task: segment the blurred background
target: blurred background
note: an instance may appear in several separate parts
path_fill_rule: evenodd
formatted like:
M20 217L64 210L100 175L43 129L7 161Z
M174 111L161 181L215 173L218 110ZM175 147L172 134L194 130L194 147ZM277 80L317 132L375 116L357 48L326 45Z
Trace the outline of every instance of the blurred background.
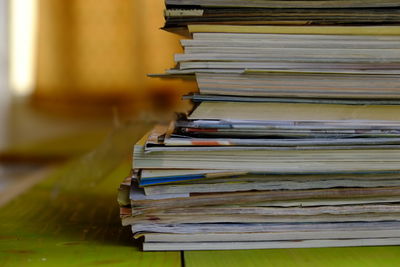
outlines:
M4 164L12 165L16 162L31 163L69 158L86 152L97 146L112 130L118 122L147 118L157 118L157 116L187 110L190 105L180 101L180 97L187 92L195 90L195 84L189 81L148 78L147 73L163 73L165 69L174 67L173 54L180 51L179 36L160 30L164 22L163 17L164 1L134 0L0 0L0 163L0 176L10 170ZM3 175L0 184L6 184L7 175ZM12 169L19 173L21 167Z

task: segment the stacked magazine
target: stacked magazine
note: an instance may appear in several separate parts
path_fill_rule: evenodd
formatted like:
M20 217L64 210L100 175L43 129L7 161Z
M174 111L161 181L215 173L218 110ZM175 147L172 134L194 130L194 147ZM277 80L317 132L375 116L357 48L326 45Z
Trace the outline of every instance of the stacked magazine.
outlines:
M166 29L181 33L183 28L192 38L181 40L185 53L175 55L176 67L159 76L166 78L194 78L200 92L183 97L196 103L190 114L179 114L177 120L165 125L158 125L134 146L132 174L121 184L118 197L123 225L130 225L135 238L143 239L143 250L201 250L395 245L400 244L400 27L392 24L400 11L398 1L332 1L286 1L166 0ZM306 16L307 25L297 25ZM276 14L274 24L271 19L267 14ZM320 21L327 13L329 20ZM379 15L368 20L371 13Z

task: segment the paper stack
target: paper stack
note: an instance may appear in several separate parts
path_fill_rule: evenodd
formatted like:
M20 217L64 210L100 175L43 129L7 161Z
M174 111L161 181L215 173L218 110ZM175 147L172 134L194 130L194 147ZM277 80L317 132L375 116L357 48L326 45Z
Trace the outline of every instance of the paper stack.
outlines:
M181 40L186 52L175 55L177 65L162 77L194 77L200 93L184 97L197 103L191 114L180 114L177 120L168 125L158 125L134 147L133 175L125 180L120 189L119 199L123 224L131 226L135 238L144 238L143 250L200 250L392 245L400 244L400 27L387 24L398 22L399 2L395 1L287 1L167 0L166 28L175 32L186 26L193 38ZM297 26L301 20L307 25Z

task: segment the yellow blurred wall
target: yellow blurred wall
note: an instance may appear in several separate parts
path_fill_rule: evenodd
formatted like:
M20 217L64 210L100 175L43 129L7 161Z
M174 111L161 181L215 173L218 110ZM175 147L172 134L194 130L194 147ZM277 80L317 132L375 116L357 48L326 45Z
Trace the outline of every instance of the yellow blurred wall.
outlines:
M133 101L147 95L159 95L164 98L164 93L170 94L174 97L194 88L194 84L175 80L170 81L148 78L145 74L152 73L160 73L174 65L173 54L180 51L179 36L160 30L164 22L163 16L164 0L39 0L38 43L36 89L34 95L36 101L56 103L116 103Z

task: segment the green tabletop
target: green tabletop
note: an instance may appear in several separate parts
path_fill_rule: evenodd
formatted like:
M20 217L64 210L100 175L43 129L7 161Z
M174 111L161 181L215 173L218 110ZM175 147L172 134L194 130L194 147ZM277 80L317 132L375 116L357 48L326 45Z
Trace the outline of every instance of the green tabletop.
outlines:
M65 167L4 207L0 209L0 266L36 266L88 265L155 266L181 266L181 256L179 252L157 252L143 253L133 241L129 228L123 228L120 223L118 205L116 201L116 190L119 180L129 172L129 164L126 163L119 167L93 189L81 190L77 189L64 191L58 188L59 178L63 176L62 172L68 171Z
M75 265L82 266L99 265L122 266L208 266L318 266L400 266L400 247L393 246L383 247L292 249L286 249L223 251L163 252L141 252L139 244L135 243L128 227L122 227L120 223L118 205L116 201L116 189L124 177L129 173L130 165L128 158L121 163L121 157L110 152L110 147L104 146L94 154L90 154L61 166L50 176L0 209L0 266L52 266ZM139 129L137 137L144 131ZM103 160L106 153L109 160ZM124 139L117 135L112 138Z

